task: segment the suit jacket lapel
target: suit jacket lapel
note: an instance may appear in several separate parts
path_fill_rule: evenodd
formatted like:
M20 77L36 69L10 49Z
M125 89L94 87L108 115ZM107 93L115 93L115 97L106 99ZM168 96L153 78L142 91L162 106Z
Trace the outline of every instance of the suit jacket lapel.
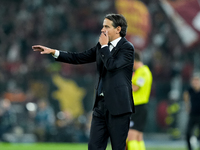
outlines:
M127 41L123 36L120 41L117 43L116 47L113 48L111 52L111 55L115 55L123 44L123 43Z
M121 47L119 46L123 45L123 43L127 41L126 38L122 37L120 41L117 43L116 47Z

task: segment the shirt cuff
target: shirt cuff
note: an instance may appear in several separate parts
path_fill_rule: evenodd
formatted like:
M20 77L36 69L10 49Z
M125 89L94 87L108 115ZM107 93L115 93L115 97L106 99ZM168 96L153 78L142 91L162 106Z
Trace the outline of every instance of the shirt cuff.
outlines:
M58 50L55 50L55 54L52 56L57 59L59 57L60 53Z
M101 48L103 48L109 45L102 45Z

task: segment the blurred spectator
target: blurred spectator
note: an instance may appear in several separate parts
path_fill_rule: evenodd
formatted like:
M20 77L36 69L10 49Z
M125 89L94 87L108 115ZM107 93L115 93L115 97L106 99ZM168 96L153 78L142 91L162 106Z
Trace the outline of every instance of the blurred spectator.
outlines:
M14 112L12 108L12 106L10 100L6 99L2 99L0 102L0 139L1 141L5 141L5 138L4 140L3 135L7 133L12 132L12 131L16 124L16 117Z
M46 142L51 141L53 136L55 133L55 115L53 110L51 106L50 107L46 100L42 99L38 101L38 109L36 110L35 119L34 117L35 123L35 133L37 137L39 142Z
M74 132L74 119L71 114L67 111L61 112L63 111L59 112L58 111L57 117L57 121L56 126L57 124L57 130L56 141L59 142L73 142L75 141Z
M200 104L200 73L194 73L191 78L191 85L183 94L183 98L185 102L186 111L188 112L189 118L186 130L186 138L187 146L188 150L192 150L193 148L192 149L191 138L193 134L194 136L194 131L195 127L196 127L200 128L200 108L199 110Z
M73 116L67 111L62 112L62 111L57 114L57 130L56 141L59 142L88 142L89 136L90 127L92 115L91 112L85 115L82 115L77 118L73 118Z

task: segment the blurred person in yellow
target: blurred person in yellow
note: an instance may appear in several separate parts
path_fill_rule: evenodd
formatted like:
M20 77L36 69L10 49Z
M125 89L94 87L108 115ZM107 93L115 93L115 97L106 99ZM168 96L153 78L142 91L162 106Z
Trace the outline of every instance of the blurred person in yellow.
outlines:
M185 103L186 111L187 111L189 116L187 125L186 130L186 138L187 146L188 150L192 150L193 149L190 141L195 127L197 126L200 127L200 108L199 110L200 104L200 73L194 73L191 78L190 83L190 87L186 90L185 90L183 94L183 98Z
M152 74L148 66L143 64L140 53L137 50L135 53L134 64L133 68L135 71L132 77L132 83L133 95L135 107L135 114L132 114L131 118L130 127L127 140L127 149L130 150L145 150L145 144L143 138L143 134L146 122L147 116L147 103L149 102L149 98L151 90L152 83L153 79Z

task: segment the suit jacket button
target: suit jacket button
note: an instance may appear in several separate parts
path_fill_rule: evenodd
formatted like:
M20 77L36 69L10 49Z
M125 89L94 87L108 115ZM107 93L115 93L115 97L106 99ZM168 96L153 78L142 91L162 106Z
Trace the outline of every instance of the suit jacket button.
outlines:
M104 57L104 55L101 56Z

